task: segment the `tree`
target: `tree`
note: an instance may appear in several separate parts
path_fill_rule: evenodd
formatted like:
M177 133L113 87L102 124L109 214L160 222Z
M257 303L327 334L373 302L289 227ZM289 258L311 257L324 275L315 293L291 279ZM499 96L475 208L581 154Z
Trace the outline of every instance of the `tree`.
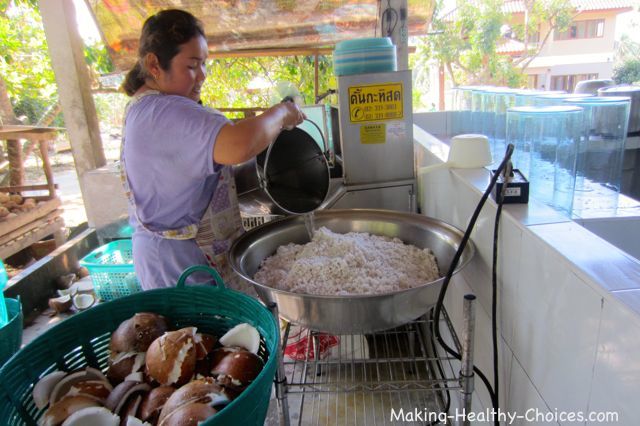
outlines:
M512 86L524 85L526 76L523 71L539 53L554 30L565 30L573 18L570 0L523 0L524 12L522 22L514 21L512 16L502 12L503 0L480 0L472 1L458 0L456 9L452 12L444 14L445 0L438 0L432 24L434 34L421 39L418 51L436 60L443 66L454 85L465 84L490 84ZM498 53L498 47L507 42L513 42L521 46L521 53L516 56ZM536 37L539 41L533 42Z
M640 59L629 59L614 69L613 76L613 80L618 84L632 84L636 83L640 84Z
M64 126L58 103L57 87L49 56L46 39L36 0L0 0L0 80L0 115L3 123L12 124L51 125ZM23 152L28 154L32 148L29 142L22 147L18 141L8 141L6 150L11 167L10 184L21 185L23 177L22 162ZM86 47L85 54L88 63L96 71L92 74L97 78L99 73L113 69L103 45Z
M202 91L202 97L204 102L215 107L267 107L282 100L281 93L277 93L276 88L286 82L300 93L306 104L314 104L314 56L284 56L277 57L232 58L214 59L207 62L207 69L208 77ZM333 72L333 65L330 57L322 55L318 59L319 77L318 88L319 94L337 86ZM255 90L248 89L251 81L259 77L269 82L271 89Z
M1 95L10 98L13 111L6 109L2 111L5 120L15 121L15 117L11 116L13 112L25 123L35 124L48 107L57 101L55 78L49 59L45 35L42 26L41 18L34 3L26 1L14 2L7 2L4 8L0 10L0 36L4 42L0 46L0 74L5 82L6 94Z

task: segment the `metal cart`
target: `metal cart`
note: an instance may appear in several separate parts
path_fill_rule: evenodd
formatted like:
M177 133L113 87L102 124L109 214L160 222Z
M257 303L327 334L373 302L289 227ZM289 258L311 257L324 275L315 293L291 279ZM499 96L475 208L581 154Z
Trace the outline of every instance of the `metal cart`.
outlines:
M473 364L474 296L466 295L464 303L464 327L462 341L458 339L444 308L440 323L451 332L454 347L462 356L460 372L454 368L455 358L436 355L436 342L432 338L433 320L431 312L414 321L394 329L363 335L338 335L339 344L324 357L320 356L321 333L304 329L305 336L296 335L296 341L306 341L306 350L300 359L285 358L281 350L281 361L276 377L276 394L280 411L280 423L286 425L363 425L408 424L453 424L448 415L451 399L458 398L460 407L470 410L473 387ZM287 324L282 337L282 349L290 342L293 325ZM277 315L277 310L274 305L271 310Z

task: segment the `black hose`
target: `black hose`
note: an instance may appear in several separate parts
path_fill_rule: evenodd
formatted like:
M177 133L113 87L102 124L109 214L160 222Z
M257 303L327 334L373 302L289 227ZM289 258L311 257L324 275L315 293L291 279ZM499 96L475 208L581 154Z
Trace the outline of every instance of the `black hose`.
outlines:
M460 361L461 355L446 344L441 336L439 326L441 312L447 290L454 271L462 255L482 208L494 187L501 174L509 162L514 149L514 145L508 144L506 151L505 156L496 171L492 177L488 186L475 209L458 248L454 256L449 269L444 279L434 311L434 316L433 331L438 342L445 351ZM495 392L489 381L479 368L475 366L473 368L474 373L478 375L485 385L490 395L495 413L498 409L498 403ZM494 424L499 425L498 419L494 419ZM497 375L494 381L498 381Z

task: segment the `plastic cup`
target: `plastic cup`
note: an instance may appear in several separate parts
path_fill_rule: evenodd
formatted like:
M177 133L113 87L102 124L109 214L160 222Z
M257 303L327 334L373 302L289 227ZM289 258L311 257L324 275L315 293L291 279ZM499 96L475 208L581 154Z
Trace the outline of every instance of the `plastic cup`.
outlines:
M583 109L575 106L558 106L538 107L527 106L510 108L507 112L507 132L506 141L514 145L513 163L530 181L530 194L538 200L569 215L572 211L576 177L576 166L578 149L583 127Z

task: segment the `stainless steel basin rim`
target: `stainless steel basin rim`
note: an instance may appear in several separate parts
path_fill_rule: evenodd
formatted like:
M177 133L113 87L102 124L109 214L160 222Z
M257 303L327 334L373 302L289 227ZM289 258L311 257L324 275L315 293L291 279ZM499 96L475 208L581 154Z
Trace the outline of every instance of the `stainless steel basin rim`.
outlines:
M275 253L279 246L289 243L305 244L309 241L303 217L291 216L275 221L269 222L251 230L237 239L230 249L229 258L232 268L245 280L251 283L264 303L275 302L282 317L292 322L315 330L336 333L363 333L389 329L409 322L425 313L436 303L443 278L409 289L387 293L363 295L314 295L295 293L273 288L252 280L263 259ZM440 220L415 214L383 210L357 209L317 211L315 221L318 228L324 226L335 232L342 233L353 231L396 237L406 243L422 248L429 248L434 252L442 275L447 271L463 236L462 231ZM470 242L465 249L455 271L459 272L474 257L475 246Z

